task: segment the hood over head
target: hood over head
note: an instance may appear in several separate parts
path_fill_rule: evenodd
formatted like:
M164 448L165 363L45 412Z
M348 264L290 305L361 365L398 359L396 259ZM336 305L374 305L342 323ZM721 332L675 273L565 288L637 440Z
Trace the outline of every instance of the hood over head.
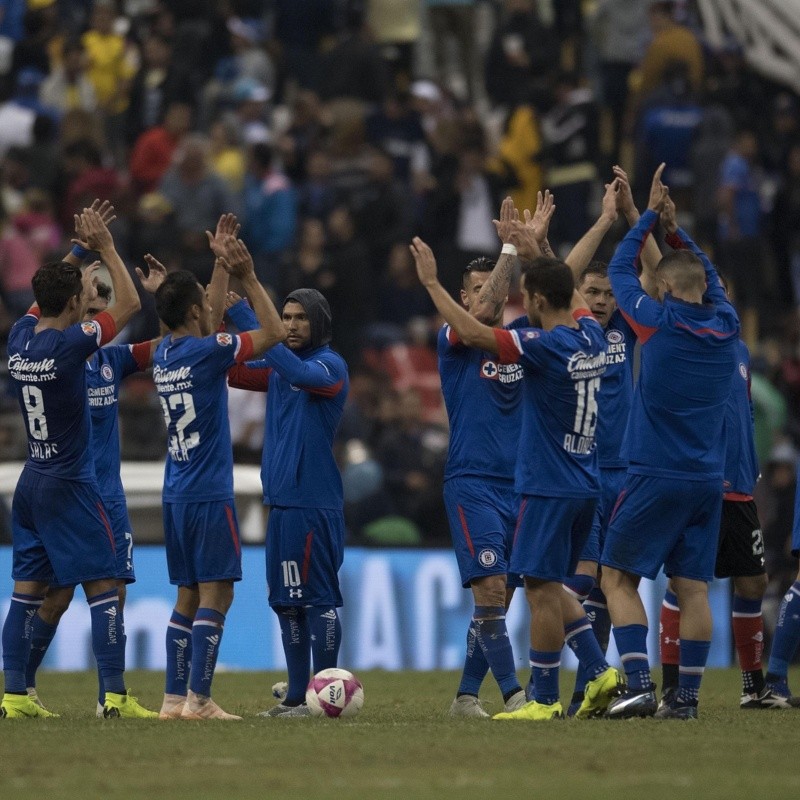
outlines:
M332 317L330 307L327 300L319 291L309 288L301 288L290 293L284 300L284 305L289 302L296 302L302 306L309 318L311 334L310 348L315 349L329 343L332 337Z

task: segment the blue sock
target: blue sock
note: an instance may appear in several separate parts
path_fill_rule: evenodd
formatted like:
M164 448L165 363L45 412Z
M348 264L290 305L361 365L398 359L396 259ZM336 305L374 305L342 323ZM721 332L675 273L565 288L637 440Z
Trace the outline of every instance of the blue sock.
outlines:
M165 693L183 696L187 695L189 677L192 658L192 632L193 620L173 610L166 632L166 672Z
M614 636L627 679L628 687L634 691L650 691L652 683L646 645L648 629L645 625L633 624L614 628Z
M581 605L585 601L593 588L595 584L595 580L591 576L580 574L575 574L563 581L563 586L566 592L576 599Z
M305 702L305 695L308 683L311 664L310 635L310 630L305 608L289 607L276 608L281 629L283 648L287 664L288 676L288 689L287 696L283 703L287 705L298 705Z
M310 634L312 655L315 674L323 669L334 668L337 664L342 635L341 623L335 607L312 607L306 610Z
M591 624L585 615L579 619L565 626L565 642L573 651L578 659L581 669L587 677L587 681L592 680L609 668L608 664L592 630Z
M37 613L32 616L30 627L30 651L26 667L26 686L31 687L36 687L36 675L55 634L58 626L46 623Z
M12 596L2 633L3 665L5 683L4 688L6 693L26 694L26 666L30 654L32 620L43 601L43 597L37 597L14 592Z
M593 630L598 643L603 653L607 653L611 630L611 621L605 596L599 587L595 587L590 592L584 605L584 608Z
M192 667L190 671L189 687L195 694L211 697L211 688L224 629L225 615L215 610L208 608L198 608L192 627Z
M681 637L680 644L679 687L677 698L677 702L683 705L690 704L695 705L698 701L700 685L710 649L710 640L687 640Z
M559 681L560 651L553 652L530 649L529 653L531 670L531 681L533 685L533 699L542 704L551 705L559 701Z
M462 695L466 694L478 696L481 685L489 669L489 665L482 647L478 641L474 618L470 623L467 634L467 646L465 660L461 680L457 694Z
M778 678L783 681L787 680L789 664L793 658L800 640L800 581L795 581L790 588L784 598L779 609L772 647L768 665L767 676L767 682L776 682Z
M124 674L125 666L125 636L119 608L118 590L114 589L87 599L90 611L93 649L105 691L120 694L125 694Z
M516 674L512 649L506 626L505 607L501 607L475 606L473 622L477 641L505 699L521 689Z

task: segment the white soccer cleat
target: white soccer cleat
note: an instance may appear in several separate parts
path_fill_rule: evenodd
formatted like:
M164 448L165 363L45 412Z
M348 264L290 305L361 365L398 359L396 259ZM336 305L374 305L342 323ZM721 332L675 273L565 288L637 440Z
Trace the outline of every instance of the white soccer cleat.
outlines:
M161 708L159 712L159 719L163 720L178 719L182 719L182 714L186 701L186 697L182 695L170 694L165 693Z
M456 696L451 705L449 711L449 716L453 717L472 718L482 718L487 719L491 716L483 709L479 699L472 695L464 695Z
M196 694L190 690L188 693L181 715L181 720L200 720L204 721L213 719L231 721L241 721L242 717L228 713L221 709L211 698Z
M272 695L280 704L286 699L288 692L288 683L283 681L275 683L272 687Z

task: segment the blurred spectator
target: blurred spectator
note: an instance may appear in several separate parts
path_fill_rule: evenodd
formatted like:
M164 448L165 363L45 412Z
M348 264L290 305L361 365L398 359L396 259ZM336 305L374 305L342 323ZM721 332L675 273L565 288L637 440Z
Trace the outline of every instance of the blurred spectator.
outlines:
M210 144L211 158L214 171L225 180L231 191L238 194L243 190L246 167L246 158L240 143L239 129L231 118L223 118L214 123L210 130Z
M282 49L284 66L288 80L296 83L302 88L317 89L319 81L320 45L322 39L331 35L334 31L337 6L336 0L275 0L275 28L276 38Z
M785 398L767 378L759 371L754 369L751 373L751 384L750 391L754 417L754 440L759 463L765 464L785 425L787 420L787 406Z
M232 99L235 109L226 116L234 122L241 133L242 142L246 144L269 143L272 137L267 122L267 104L271 96L270 91L262 84L249 77L242 77L236 81L232 89Z
M63 149L64 169L68 182L64 204L61 210L60 219L65 230L71 230L73 223L73 215L92 203L98 197L115 201L121 188L120 178L114 169L103 165L101 153L98 147L90 140L77 140Z
M25 192L23 206L13 217L13 225L17 232L25 239L34 255L36 262L40 265L51 259L53 254L57 251L61 243L61 230L56 220L52 197L46 192L40 189L32 188Z
M264 430L266 407L266 395L262 392L247 391L230 387L228 391L228 412L233 450L233 454L235 463L252 464L256 465L260 464L264 437Z
M298 182L306 178L307 160L310 153L319 143L322 136L321 111L322 109L319 98L314 92L307 90L297 91L292 107L292 121L288 128L275 144L283 162L284 168L291 180Z
M144 131L163 123L168 108L175 103L187 104L194 108L197 87L191 74L174 62L171 42L158 34L151 34L144 40L142 48L142 62L132 81L126 126L127 142L132 145Z
M788 151L786 170L781 184L775 197L772 221L772 241L775 249L778 285L776 295L779 303L785 308L800 307L800 142L796 142Z
M367 144L365 133L365 118L363 104L355 100L349 99L334 101L327 106L331 122L328 134L328 145L327 150L330 160L330 183L339 199L358 202L357 198L365 189L370 179L371 149Z
M504 0L501 21L493 37L486 59L486 89L492 104L514 108L521 104L531 103L540 110L547 107L549 99L549 88L559 65L559 54L558 43L553 31L542 24L534 0Z
M4 209L0 204L0 294L9 314L15 319L21 317L34 301L31 281L33 276L40 265L35 253L23 236L17 231Z
M319 219L326 218L335 205L336 193L330 182L331 165L329 155L323 149L316 149L309 152L307 159L306 179L300 186L298 192L298 213L300 217L315 217Z
M244 222L241 235L253 255L259 280L278 286L281 254L291 245L295 233L297 201L295 191L287 177L277 170L272 149L267 144L256 144L251 148L249 170L245 177L244 200Z
M734 283L738 302L745 313L754 311L764 296L763 291L762 235L763 231L760 191L761 174L758 163L759 145L755 134L749 130L738 132L731 149L722 164L718 194L719 222L719 238L721 246L721 265Z
M769 116L769 126L763 139L762 157L766 168L777 173L783 173L787 168L789 151L800 139L800 110L796 97L786 92L781 92L775 98L772 104Z
M23 23L27 5L27 0L0 0L0 36L8 38L14 43L22 39L24 34L24 27Z
M371 0L368 4L368 24L380 48L384 60L389 66L391 74L391 85L395 87L406 87L410 85L413 69L414 44L419 40L421 31L421 12L422 0Z
M62 114L76 108L91 113L97 108L97 99L93 84L86 75L86 55L81 40L70 40L64 45L61 65L55 68L51 74L45 79L40 88L39 97L43 104L57 110Z
M221 177L211 171L209 142L206 137L194 134L184 138L176 152L173 165L163 178L159 190L174 210L176 223L179 234L181 266L195 273L203 286L210 280L213 264L213 255L208 246L206 230L213 231L220 216L229 212L238 213L239 205Z
M597 174L598 144L598 111L590 90L580 85L575 73L562 73L555 82L555 106L543 116L541 121L543 160L547 166L545 184L554 195L559 212L553 223L553 241L563 245L576 243L589 227L588 202Z
M285 296L296 289L305 287L314 288L327 296L336 279L330 268L329 260L325 248L326 238L324 225L321 219L310 217L300 221L297 246L287 257L283 272L281 286L281 294Z
M137 195L154 191L171 164L175 152L180 143L191 127L192 107L183 103L173 103L167 108L163 123L144 131L137 140L131 153L129 169L133 185Z
M11 99L11 91L12 85L9 77L1 77L0 82L0 158L4 155L10 147L15 145L24 147L31 144L33 136L33 127L36 114L30 109L19 105L15 100Z
M429 317L433 312L430 297L418 280L412 256L406 242L394 244L390 251L380 280L378 292L378 318L382 324L390 323L404 329L412 319Z
M478 95L477 86L479 80L477 66L479 62L475 39L476 0L426 0L433 38L435 64L437 72L437 80L453 89L460 90L463 82L465 91L463 95L473 99ZM451 64L448 51L454 46L457 56L455 62Z

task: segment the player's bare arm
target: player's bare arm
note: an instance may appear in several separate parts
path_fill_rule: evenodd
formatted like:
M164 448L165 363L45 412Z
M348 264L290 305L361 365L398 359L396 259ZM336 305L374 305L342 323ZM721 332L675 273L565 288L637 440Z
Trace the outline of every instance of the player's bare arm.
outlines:
M144 259L148 267L148 271L147 276L140 267L136 267L135 271L142 287L146 291L153 296L165 280L167 276L167 271L163 264L149 253L144 255ZM162 335L154 339L150 340L150 346L149 363L152 363L153 356L158 345L161 341L166 330L166 326L161 323Z
M80 225L86 237L86 243L90 249L98 251L109 272L114 292L114 304L107 309L114 321L117 330L121 330L135 313L140 309L141 305L134 283L115 247L111 233L99 212L87 207L81 215Z
M649 235L646 240L640 258L642 270L640 275L643 289L652 297L656 297L657 293L655 272L662 255L654 235ZM619 180L619 190L617 195L618 209L624 216L630 227L634 227L639 221L640 214L634 202L627 173L618 165L614 165L613 170L615 178Z
M216 331L221 325L225 309L225 298L228 287L229 274L219 263L216 259L227 257L228 251L226 246L228 242L235 242L241 227L235 215L230 213L221 215L219 219L214 233L206 231L210 247L216 258L211 280L207 288L207 296L212 309L212 327Z
M461 341L466 345L497 353L498 347L494 333L494 329L480 322L456 302L439 282L435 257L429 246L418 237L414 237L410 247L415 262L419 279L428 292L441 315L453 329Z
M576 281L593 258L604 237L618 219L617 198L620 186L619 179L615 178L611 183L605 185L605 192L603 197L600 216L594 224L575 245L564 261L570 268Z
M481 290L476 303L471 309L474 316L482 322L488 323L498 318L509 291L511 276L516 260L516 256L512 250L505 245L510 245L510 237L512 230L510 223L520 217L510 197L506 197L501 205L500 218L493 221L503 245L503 249L488 279Z
M86 311L91 305L98 295L97 286L98 279L96 274L102 262L96 261L87 265L82 274L81 310L81 319L85 315Z
M227 256L218 259L221 268L240 280L261 327L248 333L252 338L254 354L259 354L286 339L286 332L280 316L268 294L256 277L253 260L244 242L230 235L225 243Z

